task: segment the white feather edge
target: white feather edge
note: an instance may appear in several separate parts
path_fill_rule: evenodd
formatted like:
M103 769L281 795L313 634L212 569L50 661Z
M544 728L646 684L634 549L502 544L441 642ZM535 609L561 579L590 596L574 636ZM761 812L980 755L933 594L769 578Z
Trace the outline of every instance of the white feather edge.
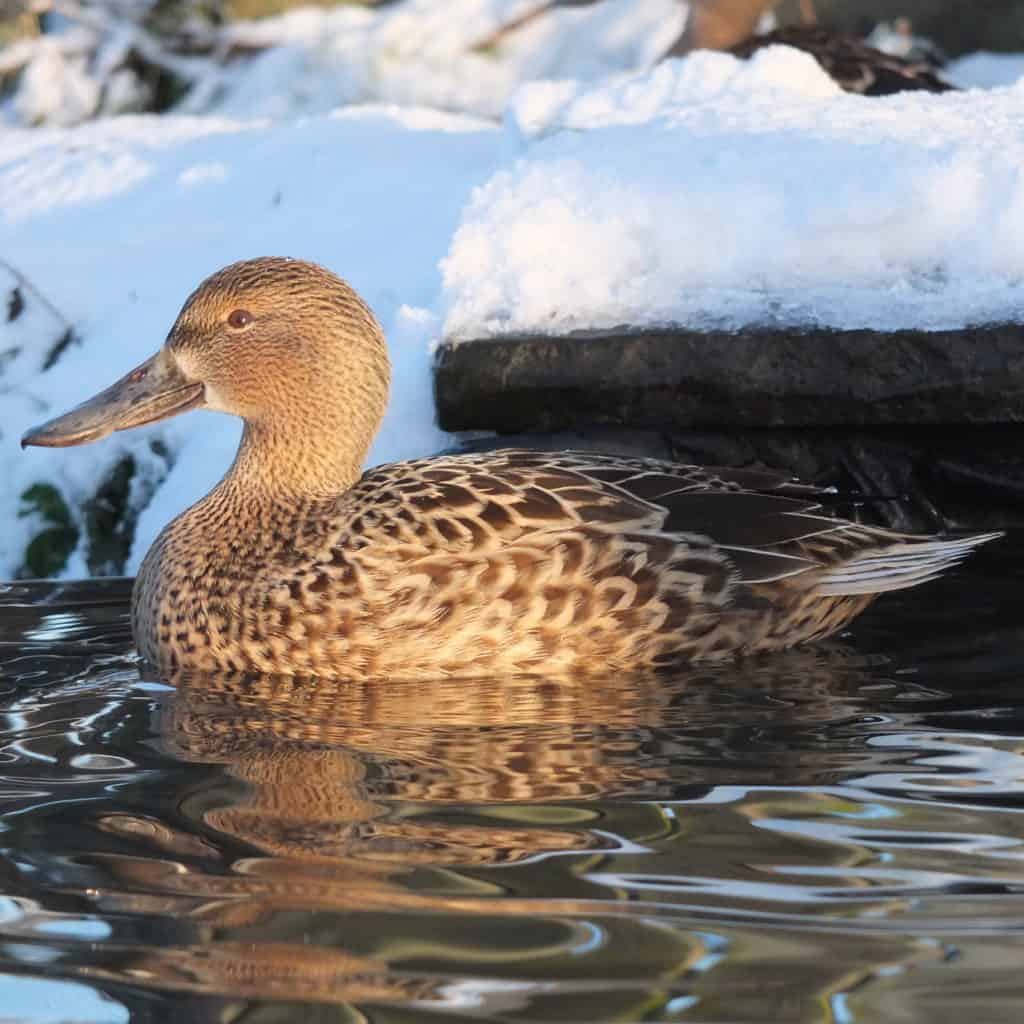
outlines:
M892 591L915 586L933 579L959 562L975 547L1002 536L998 531L949 540L936 540L896 544L856 557L825 572L815 586L815 592L829 596L849 596Z

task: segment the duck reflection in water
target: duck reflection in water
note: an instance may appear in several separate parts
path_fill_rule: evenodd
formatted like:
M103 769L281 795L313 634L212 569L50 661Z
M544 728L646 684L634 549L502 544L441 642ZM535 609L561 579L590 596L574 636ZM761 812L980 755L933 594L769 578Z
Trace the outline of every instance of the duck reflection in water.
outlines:
M674 870L714 879L723 874L721 828L710 844L701 837L702 801L718 785L777 787L795 779L831 784L855 770L877 770L898 753L824 743L821 727L855 715L862 687L898 689L864 657L825 647L665 677L589 678L586 685L526 678L481 681L468 693L464 682L332 684L301 677L178 675L157 714L159 743L174 758L220 768L215 778L178 795L176 805L194 825L187 830L141 818L106 823L161 850L161 857L108 857L107 911L182 911L196 931L192 942L138 954L130 968L157 986L246 997L341 1003L416 1002L442 1006L459 999L459 983L443 978L453 962L513 976L493 1010L526 1007L559 973L596 970L589 958L574 968L572 952L594 929L633 950L621 992L604 1007L596 1000L587 1019L608 1019L643 1004L656 980L670 998L710 984L694 967L709 956L704 928L669 920L672 900L651 904L593 879L603 871L631 862L639 872L663 845L674 851ZM806 984L815 997L851 966L812 960ZM861 970L894 957L893 950L876 939L853 943ZM730 812L738 857L745 857L750 819ZM760 976L724 962L717 970L742 990ZM556 888L544 882L553 855L561 858ZM837 867L857 855L838 846L830 852ZM759 859L771 858L770 838L758 848ZM782 954L765 950L766 969Z

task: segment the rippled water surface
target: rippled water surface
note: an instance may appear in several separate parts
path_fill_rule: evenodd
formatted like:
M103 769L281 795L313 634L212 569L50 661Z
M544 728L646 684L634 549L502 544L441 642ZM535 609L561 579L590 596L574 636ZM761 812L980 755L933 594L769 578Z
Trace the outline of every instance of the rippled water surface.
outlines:
M1024 612L1024 536L987 547L948 580L882 599L837 646L667 677L563 683L517 679L418 685L327 685L273 678L162 681L141 676L130 649L125 582L0 586L0 1021L430 1022L440 1020L786 1022L1017 1022L1024 1004Z

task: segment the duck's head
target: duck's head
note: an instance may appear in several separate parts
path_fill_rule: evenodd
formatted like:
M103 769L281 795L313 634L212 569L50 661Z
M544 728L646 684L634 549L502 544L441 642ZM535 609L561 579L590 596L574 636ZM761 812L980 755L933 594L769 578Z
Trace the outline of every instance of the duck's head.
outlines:
M242 416L252 433L286 439L298 457L307 445L347 446L363 457L386 407L390 370L383 334L373 314L352 288L333 273L313 263L283 258L260 258L232 264L206 279L185 303L161 350L113 385L68 412L26 432L21 444L54 447L89 443L118 431L161 420L196 407Z

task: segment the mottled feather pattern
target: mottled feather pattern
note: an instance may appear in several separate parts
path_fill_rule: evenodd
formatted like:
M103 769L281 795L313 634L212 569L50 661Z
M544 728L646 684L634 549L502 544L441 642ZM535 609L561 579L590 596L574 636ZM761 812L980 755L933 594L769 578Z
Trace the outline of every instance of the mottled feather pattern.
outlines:
M951 540L895 534L835 518L820 506L821 491L769 470L702 467L610 454L513 450L445 456L383 466L359 474L389 403L390 365L384 334L371 310L348 284L321 266L293 259L265 257L230 265L212 276L187 300L160 352L100 394L25 434L22 444L74 445L200 406L239 416L245 424L239 450L227 474L208 495L165 527L143 561L133 592L133 629L142 656L167 671L252 672L364 681L531 674L607 674L790 647L838 631L880 592L916 585L943 571L993 534Z
M821 26L811 25L790 25L762 34L753 36L731 48L730 52L741 58L748 58L765 47L776 45L790 46L812 55L827 73L846 91L871 96L883 96L905 91L920 91L939 92L955 91L955 87L942 79L931 65L882 52L854 36L833 32Z
M781 474L713 469L584 452L508 451L431 458L370 469L341 499L292 510L280 519L244 503L221 508L216 491L162 535L141 575L139 636L151 638L143 654L206 670L311 671L354 678L465 675L499 672L594 672L670 665L680 661L784 647L833 632L866 606L872 595L817 594L815 587L824 570L868 549L891 545L899 536L824 516L814 501L771 493L790 484ZM742 489L751 482L764 485L770 493ZM187 585L172 582L188 566ZM210 558L229 547L231 558Z

